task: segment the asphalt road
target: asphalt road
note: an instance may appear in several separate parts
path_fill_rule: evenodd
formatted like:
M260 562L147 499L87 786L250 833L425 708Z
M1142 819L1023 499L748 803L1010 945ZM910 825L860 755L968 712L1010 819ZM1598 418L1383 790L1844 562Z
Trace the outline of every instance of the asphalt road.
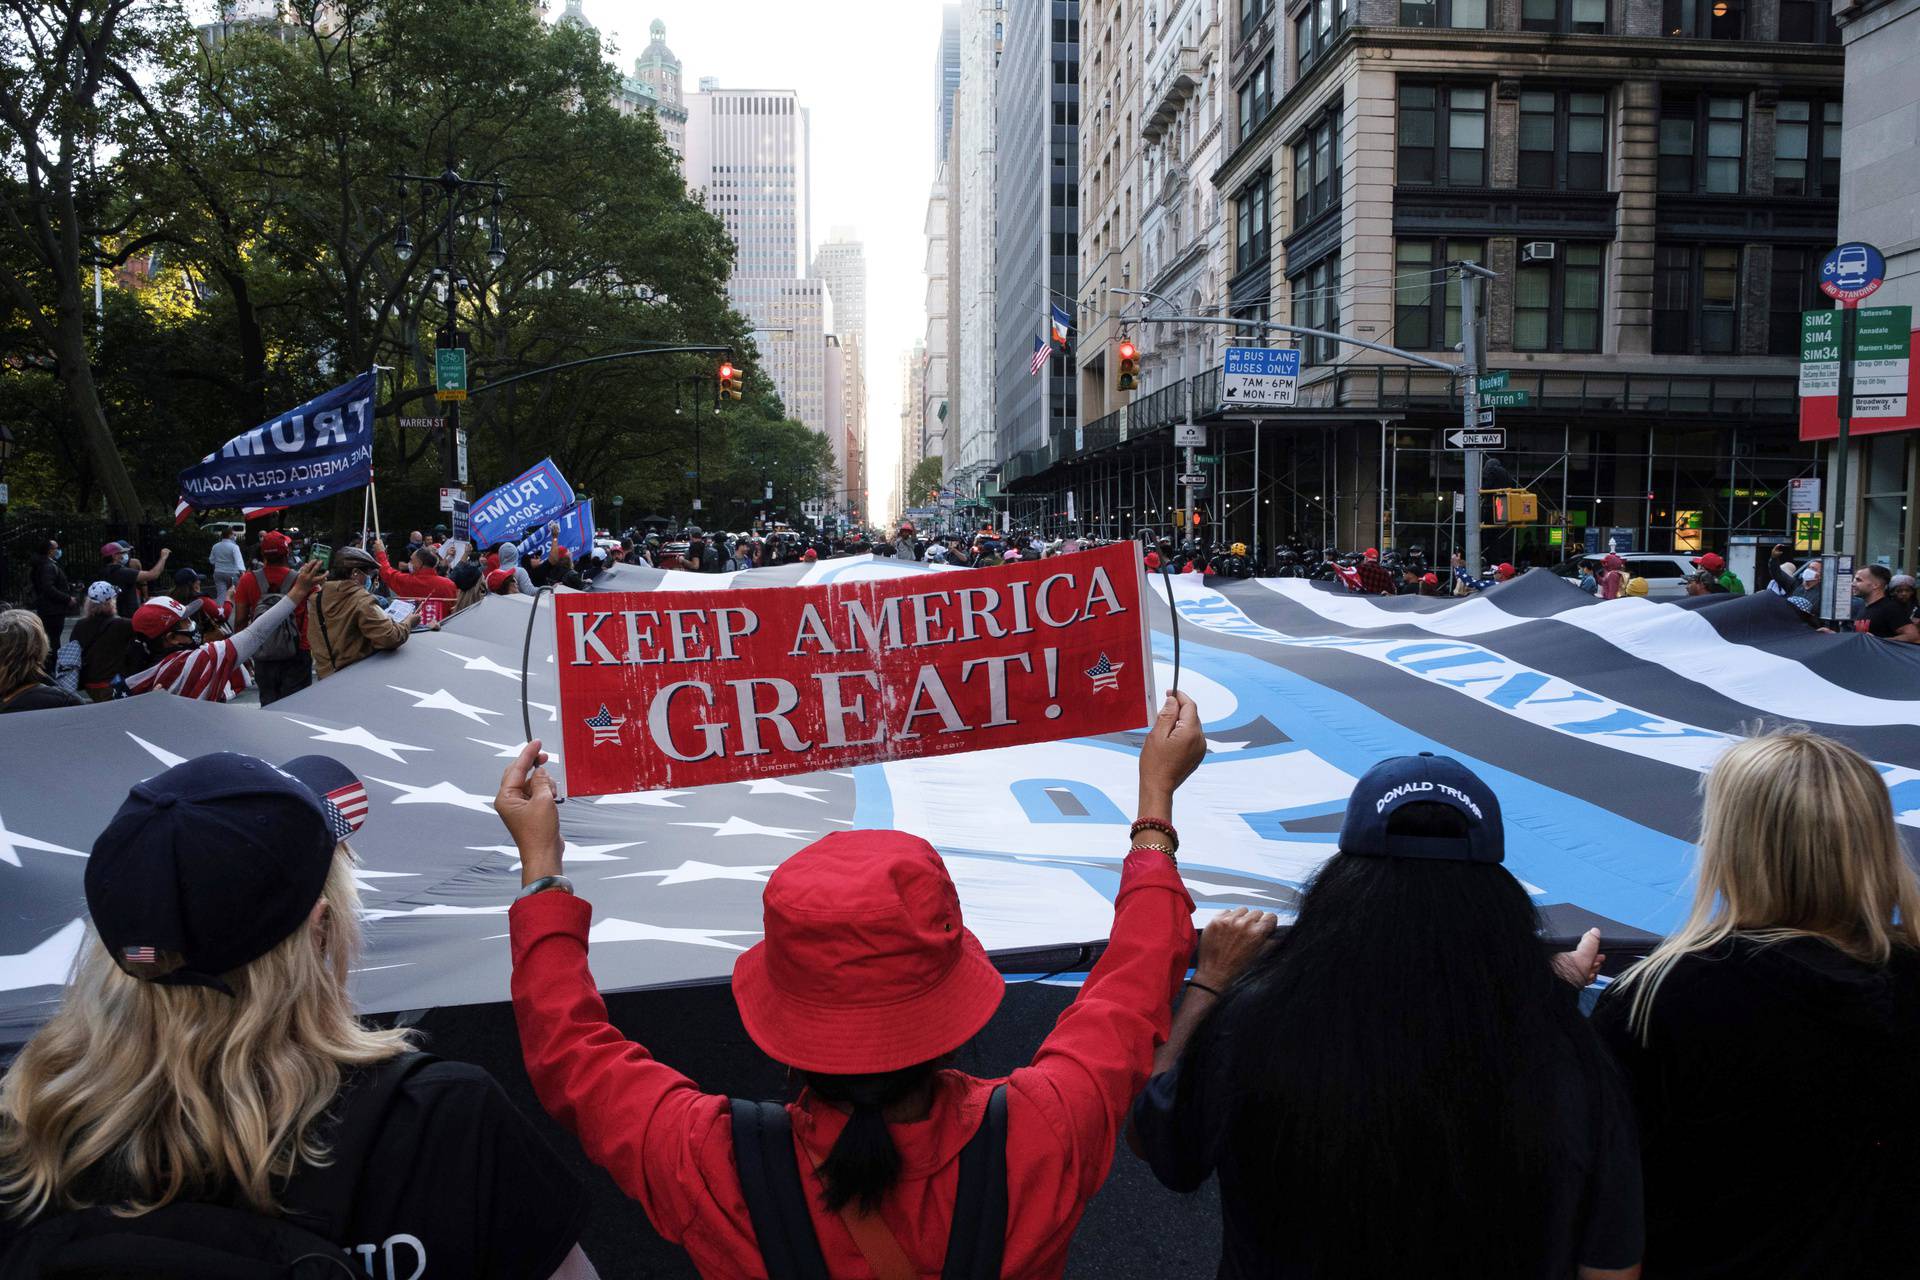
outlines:
M639 1207L620 1193L608 1176L587 1162L573 1138L541 1112L520 1061L510 1010L505 1004L432 1010L412 1020L431 1035L428 1047L440 1055L486 1066L581 1176L594 1206L583 1243L600 1276L623 1280L691 1280L697 1274L681 1250L657 1237ZM1081 1221L1071 1252L1067 1276L1122 1280L1180 1280L1214 1276L1218 1260L1218 1200L1212 1183L1190 1197L1162 1189L1139 1160L1121 1147L1109 1178ZM706 987L611 996L608 1002L614 1023L664 1061L686 1073L707 1091L757 1098L785 1097L785 1072L754 1048L740 1023L727 987ZM1039 984L1012 984L994 1021L956 1057L956 1067L983 1076L1001 1075L1029 1059L1076 990Z

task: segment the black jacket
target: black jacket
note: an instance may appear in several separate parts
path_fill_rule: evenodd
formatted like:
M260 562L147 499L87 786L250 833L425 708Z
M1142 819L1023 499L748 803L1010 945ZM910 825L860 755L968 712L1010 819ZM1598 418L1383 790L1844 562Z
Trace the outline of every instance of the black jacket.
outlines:
M68 580L57 562L45 555L35 555L30 572L31 585L34 595L34 610L41 612L65 612L71 609L73 594Z

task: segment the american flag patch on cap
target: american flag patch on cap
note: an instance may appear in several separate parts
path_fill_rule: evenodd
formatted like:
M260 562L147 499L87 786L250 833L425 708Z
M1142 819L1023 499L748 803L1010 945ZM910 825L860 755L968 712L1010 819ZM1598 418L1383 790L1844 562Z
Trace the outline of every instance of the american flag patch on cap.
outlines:
M364 824L369 810L368 794L362 784L356 781L328 792L322 798L330 831L336 841L345 840Z
M158 963L156 948L149 946L130 946L122 948L122 958L124 962L130 964L149 965Z

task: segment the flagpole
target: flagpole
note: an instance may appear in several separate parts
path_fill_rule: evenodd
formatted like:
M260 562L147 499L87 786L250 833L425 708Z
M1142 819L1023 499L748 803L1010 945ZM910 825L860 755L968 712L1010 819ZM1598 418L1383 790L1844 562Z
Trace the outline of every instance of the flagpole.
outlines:
M363 501L362 538L362 549L366 548L369 529L366 512L371 506L372 520L371 530L374 540L380 540L380 523L373 467L369 464L369 480ZM378 375L381 370L394 371L394 366L382 366L374 363L369 366L372 377L372 418L377 419L379 379ZM373 432L369 429L369 448L373 437ZM402 451L404 454L404 441L402 441Z

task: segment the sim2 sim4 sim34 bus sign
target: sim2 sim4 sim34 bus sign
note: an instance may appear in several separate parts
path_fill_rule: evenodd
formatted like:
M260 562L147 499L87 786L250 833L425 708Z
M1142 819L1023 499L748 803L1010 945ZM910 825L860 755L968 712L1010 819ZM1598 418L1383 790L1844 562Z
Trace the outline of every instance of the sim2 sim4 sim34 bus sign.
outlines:
M1226 350L1222 382L1221 405L1225 408L1293 407L1301 356L1297 349L1231 347Z

